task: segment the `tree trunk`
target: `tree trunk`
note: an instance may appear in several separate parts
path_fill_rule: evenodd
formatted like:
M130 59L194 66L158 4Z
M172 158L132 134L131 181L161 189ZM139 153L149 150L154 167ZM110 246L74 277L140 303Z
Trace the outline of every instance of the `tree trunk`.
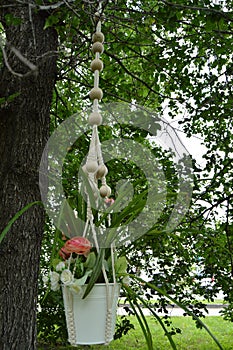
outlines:
M4 26L6 34L6 46L5 51L7 59L0 72L0 96L1 100L0 119L0 212L0 233L13 215L27 204L40 199L38 172L41 156L49 134L49 112L56 75L56 63L57 33L51 29L43 30L47 14L41 11L33 12L25 0L21 5L17 2L15 7L3 7L5 12L1 14L1 21ZM36 320L37 286L41 240L44 226L44 212L41 207L35 206L30 209L18 219L6 236L0 246L0 350L32 350L36 348ZM21 21L17 25L4 22L6 18L12 18L12 15ZM28 62L32 63L38 68L33 73ZM10 1L0 2L7 5ZM2 103L2 97L7 98ZM8 98L14 94L14 98Z

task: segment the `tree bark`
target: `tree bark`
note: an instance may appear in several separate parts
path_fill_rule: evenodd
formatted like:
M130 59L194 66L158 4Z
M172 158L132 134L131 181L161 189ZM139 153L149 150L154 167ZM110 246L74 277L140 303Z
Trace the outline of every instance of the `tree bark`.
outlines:
M0 233L16 212L31 202L40 200L38 173L41 156L49 134L49 112L56 75L57 32L50 28L43 30L47 14L41 11L32 12L26 1L21 6L5 7L1 11L1 20L6 32L5 63L0 72L0 98L5 98L1 105L0 116ZM44 210L36 205L30 209L17 220L0 245L0 350L31 350L36 349L36 324L37 284L39 265L40 248L44 225ZM6 23L5 19L13 16L21 20L18 25ZM31 63L38 68L34 71L30 68ZM5 5L10 4L6 0Z

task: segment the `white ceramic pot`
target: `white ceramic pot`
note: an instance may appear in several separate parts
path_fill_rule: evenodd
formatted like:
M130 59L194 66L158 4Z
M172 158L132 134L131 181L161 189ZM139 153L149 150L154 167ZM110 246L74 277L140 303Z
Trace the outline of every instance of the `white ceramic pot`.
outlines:
M102 344L108 344L114 337L118 299L120 290L120 285L111 283L108 286L108 298L107 295L107 288L106 284L95 284L93 288L86 298L82 299L86 286L83 286L83 291L80 295L70 291L68 287L63 286L63 295L69 340L72 345L83 344L81 345Z

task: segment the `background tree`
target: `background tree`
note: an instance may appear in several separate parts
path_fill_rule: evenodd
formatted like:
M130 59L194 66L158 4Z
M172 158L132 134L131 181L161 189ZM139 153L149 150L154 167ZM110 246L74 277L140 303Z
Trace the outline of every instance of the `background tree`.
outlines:
M179 117L180 125L187 136L197 135L206 147L203 164L194 163L195 175L195 185L192 205L186 219L177 227L175 236L164 233L166 214L147 235L137 242L130 252L134 266L142 266L142 262L134 252L140 250L148 262L148 275L159 283L158 276L151 276L154 267L151 260L151 252L156 256L164 288L170 290L172 281L177 295L188 303L192 297L185 292L185 287L193 284L191 273L197 257L202 257L203 272L215 276L216 288L209 297L214 297L219 289L223 289L227 300L232 302L232 280L232 151L232 20L231 1L192 0L188 3L182 0L171 2L163 0L153 1L116 1L103 1L105 17L104 29L105 39L104 71L101 76L101 85L104 89L103 103L118 101L135 102L163 115L165 106L171 119ZM1 193L2 202L1 229L7 223L10 217L27 203L39 198L37 169L48 132L48 116L52 90L54 91L51 113L51 131L66 118L81 109L89 106L88 92L92 86L92 74L89 69L91 58L91 35L94 25L91 19L97 8L97 3L76 0L64 1L16 1L0 1L1 20L6 38L2 59L1 74L1 160ZM32 208L14 227L1 245L1 266L6 266L1 271L0 285L1 289L1 338L3 350L7 341L12 341L12 348L19 349L21 344L33 346L34 312L27 314L35 307L36 271L43 221L43 214ZM15 314L15 301L20 300L21 310L26 309L24 327L15 329L21 321L22 313ZM23 297L28 291L29 275L31 288L30 298L31 308L23 308ZM54 90L55 66L54 51L57 51L57 70L56 85ZM15 292L15 280L20 287ZM57 50L57 34L59 38L59 46ZM199 313L199 303L195 309ZM31 265L35 265L35 269L31 270ZM201 293L197 282L197 291ZM9 305L13 306L6 312Z
M0 78L1 82L0 91L1 102L0 119L0 156L1 160L0 171L0 187L1 205L0 230L1 232L13 215L29 203L40 199L38 179L38 169L42 152L49 134L49 113L56 74L56 63L57 35L55 30L51 28L44 30L45 21L48 15L45 11L36 11L32 8L36 1L25 1L20 4L16 1L0 1L2 40L6 41L2 46ZM41 241L44 227L44 214L42 209L37 206L27 211L14 225L0 246L0 262L1 266L0 279L0 349L34 349L36 342L36 328L37 284Z

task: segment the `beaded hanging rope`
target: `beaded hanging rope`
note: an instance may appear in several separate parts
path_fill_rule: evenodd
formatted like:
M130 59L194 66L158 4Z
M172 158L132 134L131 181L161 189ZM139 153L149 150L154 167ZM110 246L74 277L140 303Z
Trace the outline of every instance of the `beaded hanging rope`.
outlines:
M98 180L102 181L99 191L100 196L104 198L109 197L111 193L111 189L106 182L106 177L108 170L104 163L102 155L100 142L98 132L98 127L102 122L102 117L99 110L99 102L103 96L103 91L99 87L99 75L103 68L103 62L99 59L104 50L103 41L104 43L104 36L101 31L101 27L103 16L102 12L101 3L100 1L98 12L96 13L94 18L97 23L95 32L92 37L93 44L92 47L92 51L95 56L94 60L91 63L91 68L94 73L94 86L90 92L90 99L93 100L93 110L89 117L89 123L92 127L92 137L85 167L90 180L93 185L92 188L96 191L98 191ZM115 291L117 287L114 266L114 244L111 245L111 250L113 277L114 288L112 290L112 294L110 295L109 281L104 266L102 268L104 278L106 287L106 301L107 307L105 331L105 344L108 344L110 341L112 325L112 304L114 299ZM99 250L98 242L93 222L93 216L90 205L90 200L88 200L88 210L87 221L89 221L93 237L98 252Z
M104 43L104 36L101 30L101 23L103 18L101 2L100 1L98 10L95 14L94 18L96 22L96 31L92 37L92 51L95 56L94 60L91 63L91 68L94 74L94 86L91 90L89 95L93 103L92 111L89 117L89 123L92 128L92 135L86 162L83 169L88 176L88 179L94 195L97 199L99 195L103 198L109 197L111 193L111 189L107 184L106 177L108 170L104 163L101 148L98 132L98 127L102 122L102 117L99 108L99 102L103 96L103 91L99 87L99 75L103 68L103 62L99 59L104 50L103 41ZM111 250L112 267L113 277L113 284L112 293L110 293L109 281L107 275L104 265L102 267L102 272L104 277L106 288L106 302L107 308L106 313L105 336L105 344L107 344L111 341L112 325L112 306L117 286L114 267L114 256L115 250L114 243L111 243ZM86 191L87 201L87 218L83 234L84 238L90 229L98 253L100 250L98 240L93 220L94 220L88 191ZM68 291L65 291L66 300L68 308L67 312L69 340L71 344L75 344L76 335L75 332L73 312L73 303L72 296L68 295ZM99 190L98 186L98 181L101 180L101 186Z

